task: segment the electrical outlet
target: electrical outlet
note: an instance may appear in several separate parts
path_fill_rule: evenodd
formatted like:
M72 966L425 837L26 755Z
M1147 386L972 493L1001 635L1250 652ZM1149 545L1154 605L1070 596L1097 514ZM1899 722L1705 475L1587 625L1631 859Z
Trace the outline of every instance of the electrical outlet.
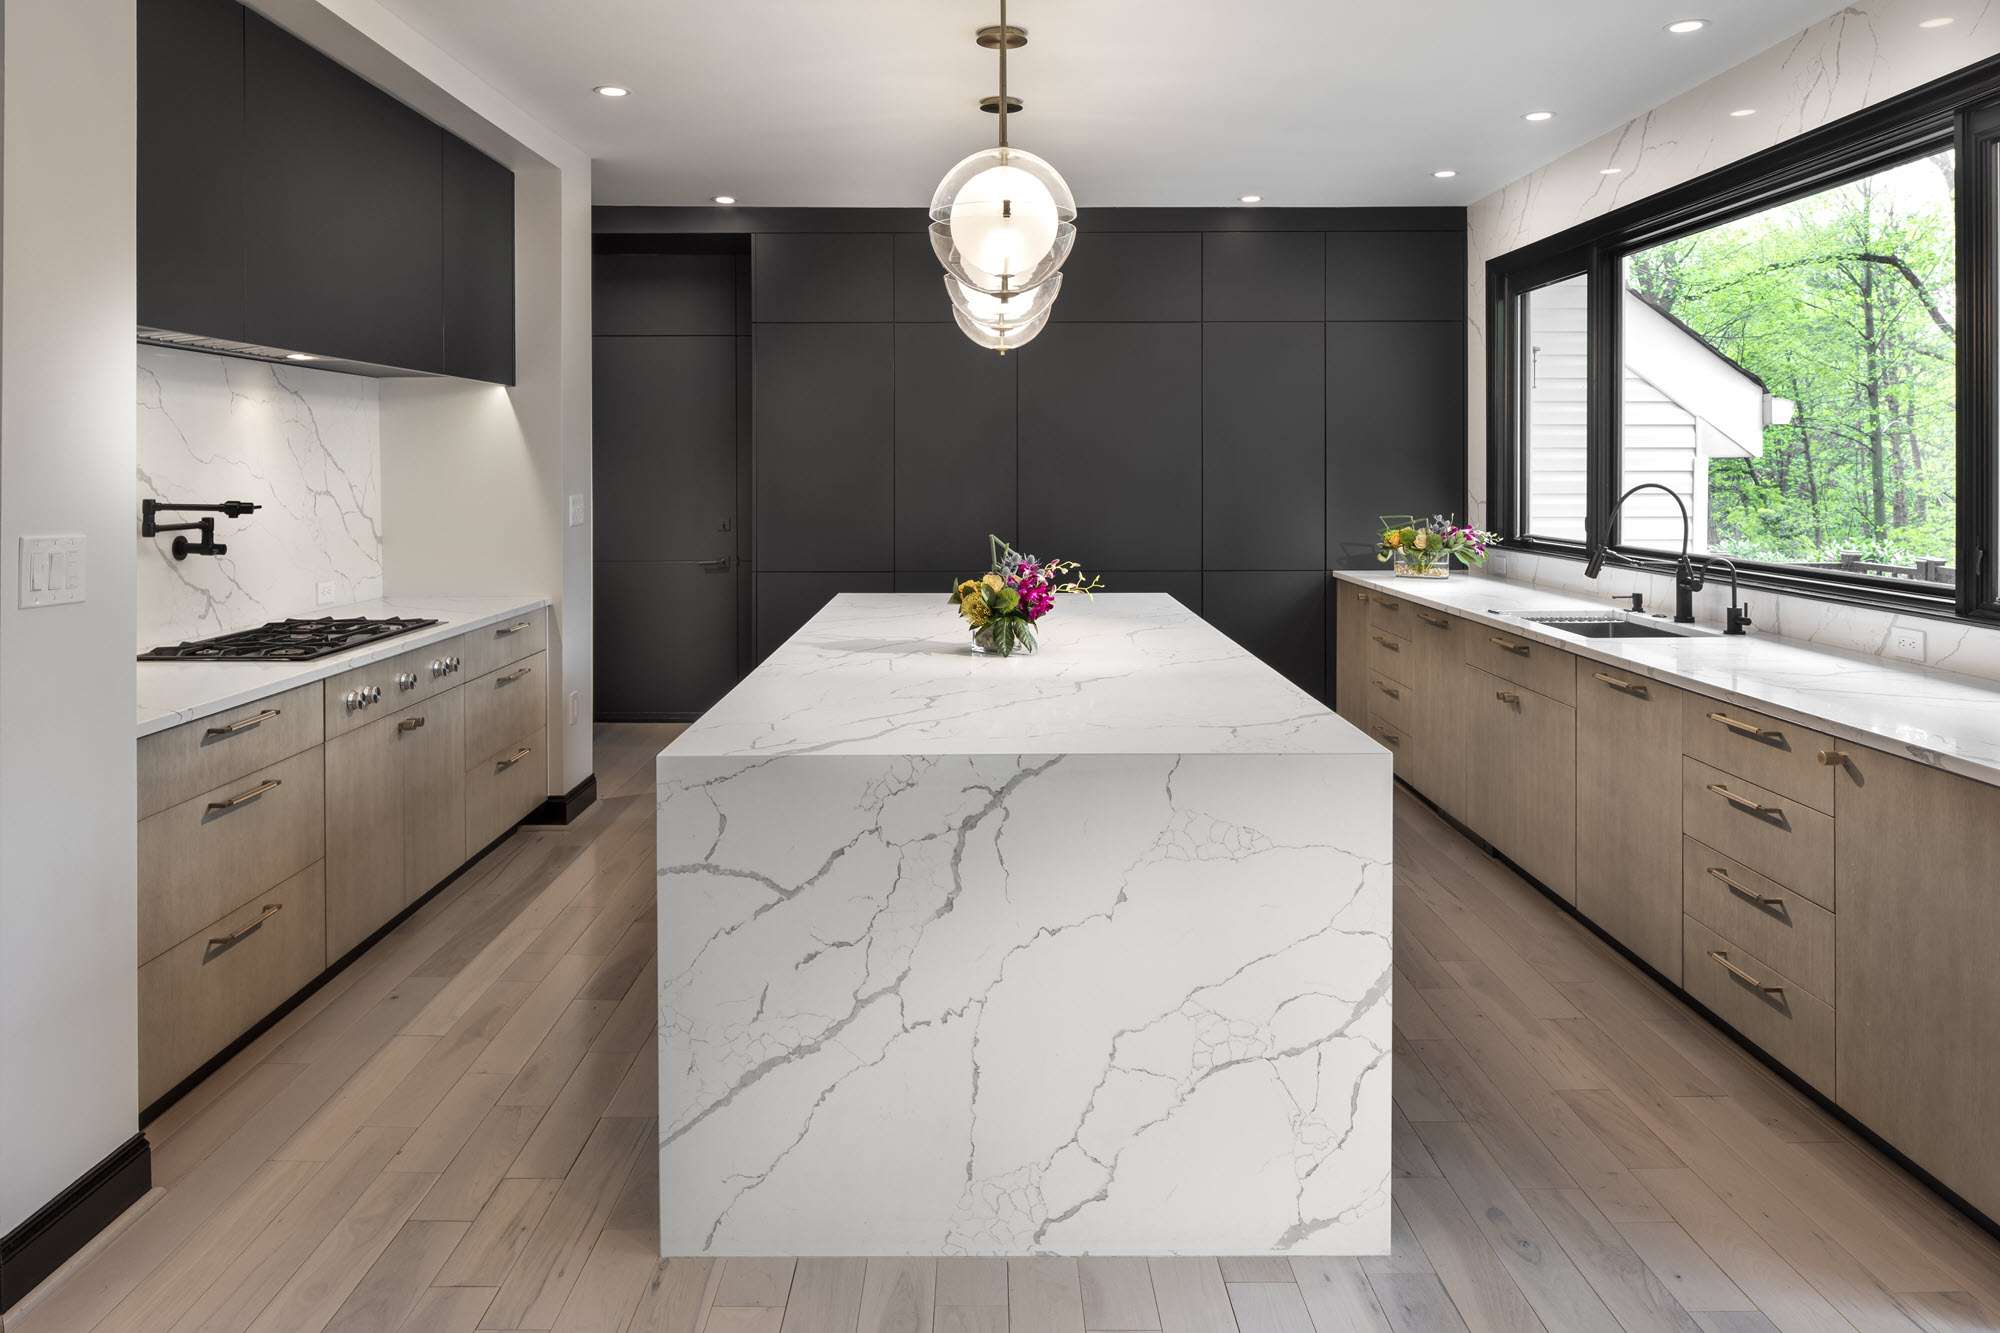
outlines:
M326 606L334 603L338 596L338 584L336 580L327 580L318 583L316 589L316 600L318 606Z
M22 536L19 541L19 606L24 609L82 602L85 598L86 540L81 533L49 536Z
M580 494L573 494L568 497L568 525L572 527L578 527L583 525L586 519L586 498Z
M569 691L567 698L567 719L569 724L574 725L580 720L580 691Z
M1884 654L1890 657L1920 663L1926 661L1926 634L1924 630L1905 626L1891 626L1884 648Z

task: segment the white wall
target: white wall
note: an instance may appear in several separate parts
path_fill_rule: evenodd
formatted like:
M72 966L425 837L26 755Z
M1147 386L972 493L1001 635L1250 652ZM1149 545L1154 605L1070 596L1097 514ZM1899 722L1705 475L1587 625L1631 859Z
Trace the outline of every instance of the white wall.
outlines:
M1601 136L1474 204L1468 211L1468 512L1471 522L1484 523L1487 509L1486 261L1999 53L2000 11L1921 0L1860 0L1811 28ZM1896 616L1760 594L1760 629L1865 652L1881 650ZM1912 622L1928 630L1930 663L2000 675L2000 634L1920 619ZM1919 20L1954 13L1958 21L1944 28L1919 29ZM1730 109L1756 108L1754 117L1731 118ZM1554 563L1514 560L1514 567L1524 569ZM1616 176L1600 174L1607 165L1623 168Z
M135 10L132 0L4 0L4 106L0 108L0 1072L0 1234L13 1228L115 1149L136 1130L134 618L135 612ZM22 534L80 532L89 540L86 602L25 612L16 608L18 540Z

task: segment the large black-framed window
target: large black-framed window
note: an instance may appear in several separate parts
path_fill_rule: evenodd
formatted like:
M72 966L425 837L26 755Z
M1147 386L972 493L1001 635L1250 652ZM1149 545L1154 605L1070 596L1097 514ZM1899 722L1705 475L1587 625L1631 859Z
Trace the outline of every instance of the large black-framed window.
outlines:
M1934 614L2000 620L2000 591L1988 552L2000 530L2000 361L2000 61L1988 61L1488 263L1489 523L1510 547L1581 556L1600 535L1629 562L1662 568L1678 552L1680 517L1667 497L1644 491L1611 523L1615 497L1640 480L1667 480L1695 517L1694 551L1730 555L1750 586Z

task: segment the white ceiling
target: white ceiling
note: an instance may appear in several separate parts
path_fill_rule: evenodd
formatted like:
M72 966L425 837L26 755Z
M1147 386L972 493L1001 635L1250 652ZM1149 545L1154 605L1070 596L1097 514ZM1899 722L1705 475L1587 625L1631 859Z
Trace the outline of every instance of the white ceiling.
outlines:
M1030 44L1010 59L1010 90L1027 102L1011 138L1057 165L1084 206L1224 206L1253 191L1272 206L1468 203L1840 8L1831 0L1172 0L1012 0L1008 19L1028 28ZM594 159L599 204L700 204L729 193L746 206L922 206L953 161L992 141L993 121L975 103L996 89L995 57L973 45L973 30L997 19L997 0L383 0L384 4ZM1692 15L1712 22L1693 36L1667 35L1666 23ZM612 101L591 92L607 82L631 87L632 96ZM1553 109L1555 121L1528 125L1523 112Z

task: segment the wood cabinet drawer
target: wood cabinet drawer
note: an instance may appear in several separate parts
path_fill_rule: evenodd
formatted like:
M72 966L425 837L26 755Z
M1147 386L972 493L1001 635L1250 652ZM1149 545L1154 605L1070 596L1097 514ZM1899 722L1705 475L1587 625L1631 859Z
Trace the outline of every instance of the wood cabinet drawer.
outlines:
M1413 688L1376 672L1369 672L1367 705L1371 714L1393 728L1404 729L1410 727L1413 711Z
M282 883L255 896L138 969L139 1104L148 1106L318 975L326 967L322 866L317 862Z
M1712 767L1694 758L1683 758L1683 821L1685 833L1787 888L1794 890L1827 908L1834 909L1834 819L1801 802Z
M1416 607L1401 598L1379 590L1371 590L1369 596L1368 619L1371 628L1382 629L1406 637L1410 634Z
M1389 750L1393 758L1393 772L1406 781L1412 780L1408 767L1412 761L1416 742L1414 737L1400 726L1389 722L1377 713L1371 713L1366 730L1370 737Z
M341 673L325 681L326 735L331 739L460 684L468 675L463 666L463 635ZM356 707L346 700L351 691L369 696L367 702ZM450 664L455 658L462 664L454 669ZM372 696L379 689L379 700Z
M547 795L546 732L538 731L520 744L468 767L465 778L466 846L468 854L475 854L500 837L539 805Z
M519 616L461 635L458 641L466 678L480 676L547 649L547 608L539 608Z
M1690 837L1683 839L1683 898L1686 913L1733 941L1738 941L1829 1005L1835 1005L1835 916L1825 908Z
M539 653L517 663L468 681L464 687L465 757L468 761L487 758L505 749L511 749L546 726L547 696L546 653Z
M1820 753L1833 751L1836 742L1821 732L1699 695L1688 694L1683 709L1683 752L1704 762L1829 814L1833 814L1834 770L1820 759Z
M1575 660L1572 654L1502 631L1474 625L1471 632L1462 635L1467 663L1502 679L1525 686L1559 703L1573 705L1575 700Z
M1415 667L1411 643L1401 636L1371 627L1368 633L1368 664L1371 672L1399 683L1408 684L1414 679Z
M1685 989L1694 998L1819 1091L1831 1097L1835 1090L1835 1010L1772 965L1691 917L1685 919Z
M1576 902L1577 798L1577 714L1573 708L1473 667L1465 671L1465 752L1478 758L1479 769L1469 777L1465 796L1470 826L1511 860L1569 902Z
M322 742L322 683L316 682L138 739L137 745L138 817L142 819Z
M257 770L140 821L137 830L137 913L138 961L143 962L171 948L248 898L275 885L322 858L324 846L324 751L316 746L269 767Z

